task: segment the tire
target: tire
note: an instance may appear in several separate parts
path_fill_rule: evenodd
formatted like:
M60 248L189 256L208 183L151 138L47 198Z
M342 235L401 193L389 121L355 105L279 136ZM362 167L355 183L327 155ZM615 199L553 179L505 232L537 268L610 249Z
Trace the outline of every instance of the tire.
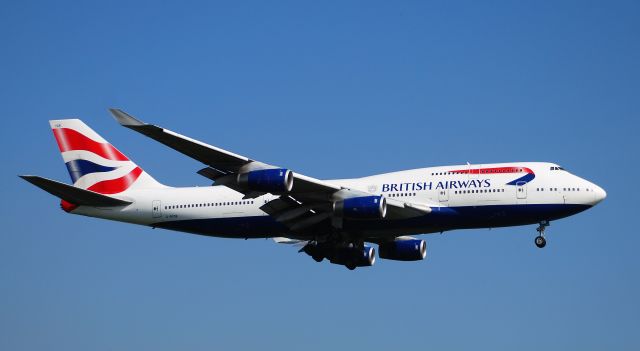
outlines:
M535 245L539 248L544 248L546 245L546 239L544 237L540 236L539 236L535 238Z

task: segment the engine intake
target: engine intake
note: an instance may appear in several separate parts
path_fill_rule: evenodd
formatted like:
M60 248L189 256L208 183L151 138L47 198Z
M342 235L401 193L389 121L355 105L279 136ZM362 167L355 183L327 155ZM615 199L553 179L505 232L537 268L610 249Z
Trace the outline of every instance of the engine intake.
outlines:
M381 219L385 217L387 209L386 199L382 196L366 196L362 197L354 197L334 202L333 209L335 214L339 217L358 219Z
M265 169L263 170L257 170L239 174L237 180L237 181L240 186L248 189L254 191L273 193L285 193L291 191L293 184L293 174L290 170L284 169Z
M391 242L379 244L379 257L383 259L403 261L415 261L424 259L426 256L426 244L425 240L412 239L408 240L398 240Z

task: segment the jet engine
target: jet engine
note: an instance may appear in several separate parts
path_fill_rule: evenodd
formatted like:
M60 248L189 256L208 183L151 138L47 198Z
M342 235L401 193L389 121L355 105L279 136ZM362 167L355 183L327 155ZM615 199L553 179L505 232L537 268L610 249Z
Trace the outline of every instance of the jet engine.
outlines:
M387 209L386 199L382 196L364 196L362 197L357 197L349 198L334 202L333 207L334 213L339 217L355 219L381 219L385 217Z
M240 186L250 190L271 193L285 193L291 191L293 184L293 174L290 170L284 169L264 169L262 170L256 170L245 173L240 173L238 176L237 181Z
M403 261L415 261L424 259L426 256L426 244L425 240L411 239L409 240L398 240L379 244L379 258L385 259Z
M375 260L375 249L369 246L365 246L361 248L351 248L349 247L339 248L334 251L332 256L328 257L329 261L334 264L345 265L348 269L352 270L358 267L374 266Z
M309 243L301 250L314 258L317 262L321 262L325 257L334 264L344 265L351 270L355 269L357 267L373 266L375 262L375 248L368 246L359 247L354 247L350 245L342 246L337 246L333 244L323 243Z

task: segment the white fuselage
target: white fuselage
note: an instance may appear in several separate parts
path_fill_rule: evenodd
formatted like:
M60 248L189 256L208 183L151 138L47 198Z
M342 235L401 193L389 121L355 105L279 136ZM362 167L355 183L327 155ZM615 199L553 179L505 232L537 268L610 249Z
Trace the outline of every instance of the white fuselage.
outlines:
M594 205L607 195L599 186L563 170L555 164L538 162L510 163L432 167L395 172L354 179L331 180L327 182L344 187L385 196L390 201L406 201L444 211L448 209L456 211L454 220L440 218L436 210L416 222L380 220L377 224L368 223L362 227L357 223L351 226L351 230L393 236L414 233L424 233L462 228L502 226L535 223L541 220L565 217ZM113 208L101 208L81 206L71 212L77 214L213 236L245 238L281 236L287 231L272 220L260 207L278 197L270 194L251 199L243 199L244 195L224 186L207 186L201 187L150 189L136 189L123 193L119 198L133 202L129 206ZM508 184L518 179L524 180L513 184Z

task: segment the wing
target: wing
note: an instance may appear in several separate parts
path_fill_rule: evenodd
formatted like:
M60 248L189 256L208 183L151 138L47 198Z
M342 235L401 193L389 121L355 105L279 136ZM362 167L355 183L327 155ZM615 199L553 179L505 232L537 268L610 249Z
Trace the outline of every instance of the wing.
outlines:
M262 169L278 168L222 149L188 137L158 126L147 124L118 109L109 109L118 122L123 126L138 132L205 164L207 168L202 169L198 173L217 182L218 184L231 185L231 179L230 175ZM293 188L296 193L319 193L330 194L340 189L340 187L309 177L294 172Z
M205 164L208 166L197 172L214 181L214 185L224 185L244 194L246 198L252 198L266 194L266 192L251 190L239 183L239 175L261 170L282 169L279 167L251 159L188 137L158 126L145 123L118 109L109 109L116 120L123 126L138 132ZM278 193L270 192L280 197L262 206L261 209L278 221L288 226L292 232L302 232L330 218L335 227L341 227L341 220L332 215L334 202L349 198L375 195L363 191L346 188L298 173L292 172L292 186L286 191ZM432 211L429 206L390 199L386 199L388 218L405 218L423 215Z

